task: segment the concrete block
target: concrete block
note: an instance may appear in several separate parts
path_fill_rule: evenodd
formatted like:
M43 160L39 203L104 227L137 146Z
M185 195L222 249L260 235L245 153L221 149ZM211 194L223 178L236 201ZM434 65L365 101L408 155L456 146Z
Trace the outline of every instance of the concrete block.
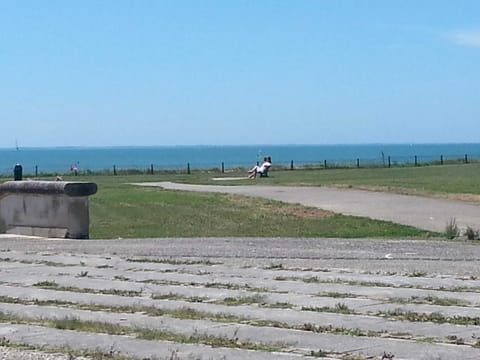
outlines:
M97 190L97 185L93 183L34 181L10 181L0 185L0 229L7 233L48 237L59 237L84 239L89 238L89 211L88 196L95 194Z

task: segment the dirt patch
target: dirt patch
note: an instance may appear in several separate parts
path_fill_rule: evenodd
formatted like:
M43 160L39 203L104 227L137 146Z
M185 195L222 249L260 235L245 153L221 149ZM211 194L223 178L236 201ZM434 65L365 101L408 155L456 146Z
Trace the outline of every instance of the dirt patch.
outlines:
M334 216L333 212L311 207L299 206L276 201L266 200L259 201L259 199L235 195L228 195L229 200L240 206L255 206L259 211L272 212L284 216L291 216L304 219L322 219Z
M319 219L326 218L334 216L334 213L332 212L320 209L302 208L290 208L292 209L287 209L288 211L284 214L287 215L291 215L300 218L315 219Z

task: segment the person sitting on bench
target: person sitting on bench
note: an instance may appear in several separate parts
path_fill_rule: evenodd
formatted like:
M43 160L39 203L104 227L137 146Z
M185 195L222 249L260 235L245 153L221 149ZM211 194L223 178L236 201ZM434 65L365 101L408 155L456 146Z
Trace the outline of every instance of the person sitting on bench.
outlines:
M249 170L249 178L251 179L255 179L258 173L259 175L260 173L260 177L268 177L268 171L272 164L271 163L271 157L265 157L263 163L259 166L257 165L253 167L253 168Z

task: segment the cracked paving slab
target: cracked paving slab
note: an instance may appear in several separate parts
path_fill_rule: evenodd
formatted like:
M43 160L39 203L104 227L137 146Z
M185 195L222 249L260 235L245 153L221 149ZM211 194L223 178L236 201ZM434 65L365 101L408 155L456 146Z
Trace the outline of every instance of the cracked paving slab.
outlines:
M285 355L293 358L321 350L327 351L329 358L341 358L341 352L380 359L385 352L395 354L395 359L476 359L480 357L479 341L480 327L474 319L480 320L478 270L473 269L480 258L480 250L477 244L431 241L397 241L322 239L166 239L87 241L62 241L19 238L15 241L0 237L0 304L0 313L21 318L32 317L31 329L36 329L34 322L52 318L73 317L87 321L96 320L143 329L160 329L186 336L201 333L214 336L237 337L240 344L252 340L267 344L282 342ZM403 321L374 316L379 311L399 310L424 314L440 314L451 317L465 316L472 320L469 326L421 321ZM203 345L191 345L180 358L193 358L196 351L206 358L236 358L237 350L249 355L279 358L277 353L220 348ZM209 316L205 318L179 319L165 313L158 317L142 312L142 306L177 312L187 307ZM157 357L164 353L167 344L182 347L187 344L150 341L160 348ZM126 336L100 334L102 338L136 341L146 341ZM234 315L236 320L220 322L207 314ZM371 264L386 264L387 271L371 272ZM59 289L42 289L32 285L46 281ZM46 334L38 330L38 337L23 337L35 345ZM227 305L224 300L247 298L247 303ZM354 314L335 313L335 306L341 304ZM67 348L89 348L79 340L80 345L69 339ZM93 334L67 331L58 334L75 334L79 339ZM384 257L389 254L401 254L402 261ZM294 328L277 328L274 323L284 323ZM277 304L288 304L290 308L268 308ZM110 310L119 306L128 310L122 313ZM328 307L331 312L306 310ZM329 326L346 332L336 333L328 331ZM413 303L428 299L442 303ZM429 266L443 261L451 266ZM153 299L151 295L163 295L165 300ZM4 321L1 328L22 324L10 324ZM110 290L113 294L90 293ZM140 358L146 354L140 351L134 358ZM328 268L323 267L328 261L334 265ZM127 347L118 353L127 354ZM213 249L214 256L205 255ZM44 329L62 331L39 326ZM106 343L102 349L108 351Z
M102 352L107 359L109 355L123 354L134 359L168 359L172 358L197 360L223 359L242 360L246 359L259 360L279 359L290 360L296 360L310 357L278 353L258 352L248 350L219 348L213 348L204 345L190 344L181 344L168 341L152 341L136 339L126 336L87 333L70 330L61 330L31 325L7 324L0 324L0 336L12 342L30 345L38 347L69 348L79 350L93 350Z

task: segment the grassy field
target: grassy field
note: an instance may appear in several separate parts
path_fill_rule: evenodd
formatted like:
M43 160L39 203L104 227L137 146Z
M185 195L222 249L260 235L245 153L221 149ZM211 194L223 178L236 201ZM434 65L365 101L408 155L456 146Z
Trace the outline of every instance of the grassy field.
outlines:
M245 176L245 172L232 172L222 175L217 173L197 172L190 174L174 174L67 177L63 180L93 181L99 185L99 192L91 198L91 238L189 237L193 236L210 237L250 236L271 237L346 237L350 238L373 237L426 237L438 235L395 224L367 219L332 214L321 210L270 201L260 200L230 195L194 193L135 187L128 183L148 181L169 181L194 183L298 185L356 187L423 195L473 199L480 198L480 164L442 166L391 168L272 171L270 177L255 180L213 181L212 177L225 177Z
M373 220L337 215L316 209L231 195L194 193L136 187L119 182L113 182L111 178L98 180L100 190L97 195L91 197L91 236L95 238L140 237L228 237L232 236L289 237L424 237L430 234L409 227Z
M277 177L280 184L302 184L330 186L347 186L383 190L403 193L445 197L444 196L461 198L466 195L480 195L480 183L478 179L480 175L480 164L469 164L467 165L431 166L421 167L387 168L361 169L331 170L302 171L305 175L299 176L292 173L296 171L283 172Z
M300 186L304 185L323 186L350 187L387 191L410 194L444 197L476 199L480 200L480 181L480 164L466 164L436 166L381 168L349 169L293 170L271 171L270 178L256 179L255 183L260 184L264 183L280 185L295 185ZM178 179L180 181L210 183L219 183L211 180L212 175L204 174L184 179ZM246 180L239 181L226 181L221 183L230 184L248 184L253 182ZM231 173L223 175L227 177L244 175L244 173Z

